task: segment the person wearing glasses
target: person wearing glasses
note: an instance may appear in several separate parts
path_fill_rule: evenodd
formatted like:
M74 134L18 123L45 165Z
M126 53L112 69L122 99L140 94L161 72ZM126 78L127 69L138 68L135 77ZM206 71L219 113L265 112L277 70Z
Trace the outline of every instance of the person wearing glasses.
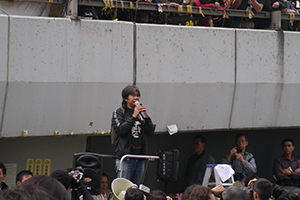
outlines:
M231 149L229 154L223 159L222 163L231 165L233 169L235 172L234 179L235 181L239 181L243 184L245 184L245 181L246 177L250 176L257 172L257 170L255 160L253 154L250 153L246 151L246 147L248 146L248 140L244 134L241 133L235 136L236 147L235 147Z
M191 156L188 160L188 163L186 168L185 179L186 185L187 187L193 184L197 184L202 185L203 180L207 164L215 164L215 161L213 157L209 154L205 152L206 140L206 138L202 135L197 135L193 137L193 146L195 153L195 154ZM214 175L212 174L210 178L210 182L214 182Z

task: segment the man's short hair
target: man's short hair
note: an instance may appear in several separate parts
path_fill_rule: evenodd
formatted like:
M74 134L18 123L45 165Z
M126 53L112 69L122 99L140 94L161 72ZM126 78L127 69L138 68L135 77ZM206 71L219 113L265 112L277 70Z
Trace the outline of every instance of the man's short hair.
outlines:
M205 143L206 145L206 139L203 135L199 134L194 136L192 141L197 140L195 139L200 139L202 143Z
M231 186L227 188L226 188L224 192L222 194L222 198L220 199L225 200L248 200L249 198L249 197L245 190L243 190L240 188L235 186Z
M125 197L124 199L127 200L143 200L144 198L143 193L136 187L132 187L128 188L126 192Z
M23 178L25 175L29 175L33 176L32 172L28 170L23 170L19 172L16 176L16 185L18 181L21 182L22 182Z
M253 186L253 190L258 194L260 200L267 200L271 197L272 191L272 185L270 181L264 178L260 178L256 180Z
M2 169L3 176L4 175L6 175L7 171L7 170L3 163L1 161L0 163L0 169Z
M184 199L182 200L206 200L210 199L209 195L213 192L210 191L212 190L208 188L197 184L194 184L190 186L184 191L182 198Z
M294 141L292 139L288 138L284 139L282 142L282 146L284 146L284 143L287 142L291 142L293 146L295 146Z
M148 200L164 200L168 199L166 197L166 195L163 191L159 190L153 190L148 194L147 199Z
M244 135L246 134L240 133L236 135L235 138L235 142L237 142L240 136L241 137L245 137L245 140L248 141L248 138Z

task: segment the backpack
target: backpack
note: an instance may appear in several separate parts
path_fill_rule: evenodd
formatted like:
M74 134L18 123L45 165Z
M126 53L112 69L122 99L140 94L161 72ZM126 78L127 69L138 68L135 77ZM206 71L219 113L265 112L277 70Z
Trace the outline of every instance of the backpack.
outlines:
M114 146L115 136L116 138L116 133L114 128L112 124L111 123L111 128L110 132L111 138L111 145ZM122 107L120 107L122 111L124 118L125 116L125 109Z

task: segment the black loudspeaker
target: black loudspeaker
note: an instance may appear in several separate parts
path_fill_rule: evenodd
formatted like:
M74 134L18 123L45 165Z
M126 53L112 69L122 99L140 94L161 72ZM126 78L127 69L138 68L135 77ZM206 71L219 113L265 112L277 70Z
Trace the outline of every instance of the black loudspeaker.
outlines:
M79 153L75 153L73 157L73 169L75 169L80 166L84 169L84 174L83 178L87 183L87 187L90 192L92 195L96 195L100 194L101 190L102 174L103 159L101 155L101 154L86 152L81 152Z
M158 152L158 156L160 157L158 165L158 175L159 179L169 181L177 181L178 176L179 164L179 151L176 149L169 151Z

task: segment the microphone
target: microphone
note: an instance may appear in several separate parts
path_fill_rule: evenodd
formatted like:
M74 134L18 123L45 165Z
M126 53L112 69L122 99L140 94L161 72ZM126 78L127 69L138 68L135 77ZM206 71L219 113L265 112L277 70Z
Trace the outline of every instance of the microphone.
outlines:
M142 122L145 120L143 119L147 117L146 116L142 110L139 114L139 117ZM141 104L140 103L139 101L135 101L135 105L137 106L138 105L143 105Z

